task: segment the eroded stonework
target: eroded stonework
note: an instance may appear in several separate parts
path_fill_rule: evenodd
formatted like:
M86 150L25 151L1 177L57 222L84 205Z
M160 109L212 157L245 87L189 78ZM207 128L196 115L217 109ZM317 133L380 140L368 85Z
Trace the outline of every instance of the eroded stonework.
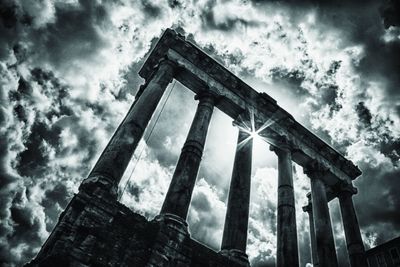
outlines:
M149 266L214 266L218 267L233 266L243 266L238 263L234 262L190 238L190 234L181 231L179 227L161 220L148 221L142 216L132 211L116 200L114 196L98 188L91 192L82 191L75 195L66 209L60 216L59 221L50 237L43 246L36 258L25 267L32 267L41 266L45 267L82 266L130 266L134 267Z

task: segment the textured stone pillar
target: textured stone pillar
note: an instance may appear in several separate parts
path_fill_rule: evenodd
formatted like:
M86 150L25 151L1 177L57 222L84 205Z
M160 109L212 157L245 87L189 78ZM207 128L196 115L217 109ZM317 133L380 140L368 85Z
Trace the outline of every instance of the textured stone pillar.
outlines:
M154 74L141 93L141 96L134 103L123 121L119 126L101 155L88 177L82 183L81 188L87 187L94 183L99 184L106 188L116 195L119 182L141 138L166 88L173 78L175 67L171 61L167 60L163 60L159 64Z
M288 145L283 143L278 146L271 146L271 149L278 155L278 200L277 223L277 267L292 267L299 266L297 235L295 204L293 185L292 164L291 152Z
M306 170L306 173L310 176L311 180L311 185L312 205L314 218L314 222L316 241L317 250L319 265L325 267L337 267L338 265L331 223L325 185L321 178L327 173L321 166L317 166L312 169L312 168Z
M311 247L312 261L313 267L319 267L318 258L316 247L316 241L315 234L313 213L312 208L311 193L309 193L307 194L308 200L308 205L303 207L303 211L308 213L309 217L310 233L310 239Z
M353 203L352 198L353 194L357 193L357 189L349 185L342 188L338 195L345 234L347 246L348 253L351 267L358 267L367 266L367 262L363 243L360 231L358 222Z
M214 106L215 97L208 93L204 93L197 96L199 102L197 110L179 159L168 191L161 210L161 214L174 214L185 220L187 216L188 210L190 203L200 164L208 129Z
M227 209L221 248L221 253L230 256L238 258L244 262L248 261L247 258L246 251L248 228L248 220L250 196L251 176L252 154L252 140L249 136L249 134L239 129L238 139L238 143L235 156L231 182L230 187L227 205ZM247 139L244 143L243 141Z

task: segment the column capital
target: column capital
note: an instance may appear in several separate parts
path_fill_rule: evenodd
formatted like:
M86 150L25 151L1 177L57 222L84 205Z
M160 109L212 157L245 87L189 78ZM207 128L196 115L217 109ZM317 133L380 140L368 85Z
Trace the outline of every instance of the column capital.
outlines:
M312 161L305 166L303 166L303 172L309 176L310 178L317 179L322 177L328 173L329 169L329 168L324 165L320 162L314 161Z
M308 201L307 205L303 206L302 208L304 212L312 212L312 205L311 192L308 192L306 196L307 196L308 200Z
M351 184L347 183L341 183L337 191L337 194L338 198L346 197L348 196L352 197L351 196L358 193L358 189Z
M238 127L239 130L245 132L250 135L251 130L247 125L243 119L242 117L240 117L236 118L236 119L232 121L232 126L237 127ZM249 120L248 123L249 124L250 124Z
M215 105L218 99L218 96L207 90L203 90L196 94L194 98L195 100L199 100L200 103L207 103L212 105L213 106Z
M156 65L154 65L152 74L146 79L144 86L148 86L147 85L151 80L155 79L167 84L171 83L173 79L177 73L180 68L175 62L171 60L167 57L163 57L158 61ZM158 75L156 74L159 73Z
M112 195L116 197L118 193L118 191L117 184L114 183L112 179L103 175L97 174L99 175L90 176L83 180L79 187L79 191L84 191L88 193L96 194L103 190L104 192L108 192Z
M177 65L174 61L170 60L166 55L165 57L161 58L153 68L153 69L157 69L164 65L168 65L171 66L174 71L175 71L179 68L178 63Z
M287 138L283 136L279 136L276 140L276 143L270 145L270 151L272 151L276 153L279 156L282 152L287 153L291 153L293 149L292 145L288 140Z
M170 213L164 213L157 215L154 219L154 221L168 225L168 226L173 228L179 232L186 235L190 236L190 233L188 229L188 225L186 221L182 218L174 214Z
M251 125L252 125L249 111L246 110L242 112L232 121L232 125L239 128L246 129L247 129L248 132L251 132Z
M308 212L306 213L312 212L312 205L313 204L309 203L307 205L302 207L302 209L304 212Z

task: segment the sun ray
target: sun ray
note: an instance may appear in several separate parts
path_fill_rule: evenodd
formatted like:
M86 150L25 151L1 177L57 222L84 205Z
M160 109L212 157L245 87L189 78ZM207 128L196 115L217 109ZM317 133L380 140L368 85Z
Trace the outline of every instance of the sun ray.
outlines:
M261 132L269 127L276 122L275 117L276 119L275 113L266 121L265 121L261 127L257 128L256 127L255 117L254 110L250 108L249 113L250 117L249 120L246 120L241 117L239 117L239 123L235 123L236 126L241 130L247 133L249 136L238 144L238 148L240 149L249 141L253 139L258 139L262 141L272 145L276 145L274 140L270 138L260 135Z
M258 128L256 132L257 134L264 130L270 126L275 123L275 122L272 117L270 118L265 122L264 123L260 128Z
M243 140L239 143L238 143L237 147L239 151L246 143L252 139L252 138L251 134L250 136Z

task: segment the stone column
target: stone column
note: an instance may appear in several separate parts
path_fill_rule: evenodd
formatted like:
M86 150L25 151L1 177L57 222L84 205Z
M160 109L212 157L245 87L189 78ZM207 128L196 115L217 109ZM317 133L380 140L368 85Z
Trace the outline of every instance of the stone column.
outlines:
M215 97L208 93L204 93L197 96L199 102L197 110L179 159L168 191L161 210L161 214L172 214L178 216L184 220L186 219L190 203L200 164L208 129L214 106Z
M318 258L316 247L316 243L315 234L313 213L312 208L311 193L309 193L307 194L308 200L308 205L303 207L303 211L308 213L309 217L310 233L310 239L311 247L312 261L313 267L319 267Z
M82 183L81 188L87 188L94 183L103 187L110 191L116 196L118 185L123 174L156 108L166 88L173 78L175 69L175 65L170 60L162 60L159 64L154 74L145 87L141 92L141 96L134 103L123 121L119 126L101 155L88 177Z
M325 185L321 178L326 174L326 170L321 166L315 166L306 170L306 174L310 175L311 181L311 186L312 206L314 218L314 222L316 241L317 252L319 265L325 267L338 267L337 257L331 223L327 198Z
M227 209L221 248L221 253L227 256L245 263L248 263L246 251L248 228L249 205L250 199L251 174L252 156L252 144L253 142L248 133L245 132L239 129L237 145L229 193L227 205Z
M367 266L367 262L363 243L360 231L358 222L353 203L352 198L353 194L357 193L357 189L349 185L342 188L338 195L342 217L346 240L348 253L351 267L358 267Z
M292 164L291 152L288 144L283 143L278 146L271 146L271 149L278 155L278 200L277 223L277 267L292 267L299 266L297 235L295 204L293 185Z

